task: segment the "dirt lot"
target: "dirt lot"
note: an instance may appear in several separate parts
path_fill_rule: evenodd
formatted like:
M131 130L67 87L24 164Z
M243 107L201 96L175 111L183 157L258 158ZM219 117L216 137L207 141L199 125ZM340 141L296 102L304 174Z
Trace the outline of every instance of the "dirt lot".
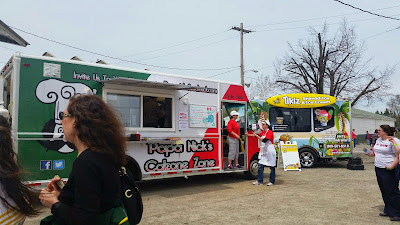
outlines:
M276 186L253 186L250 180L245 180L242 173L230 174L221 174L191 177L187 180L183 178L174 178L141 182L140 185L143 197L145 210L141 224L353 224L392 224L389 218L377 216L383 209L383 203L376 180L373 163L374 157L365 156L361 150L365 146L356 146L355 155L363 158L366 170L360 171L346 170L347 161L341 162L321 164L316 168L299 171L290 171L284 172L282 168L277 170ZM25 224L39 224L40 218L50 214L49 210L44 210L42 216L28 219ZM265 169L265 182L269 174L269 169Z

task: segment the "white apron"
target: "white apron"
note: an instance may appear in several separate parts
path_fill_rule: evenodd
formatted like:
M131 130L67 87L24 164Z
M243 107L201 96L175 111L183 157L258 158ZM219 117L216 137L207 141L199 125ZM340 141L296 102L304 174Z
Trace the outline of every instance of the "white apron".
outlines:
M259 158L259 163L266 166L270 166L275 167L276 165L276 151L274 145L269 141L268 141L265 143L259 140L260 151L259 153L258 160ZM263 136L260 136L264 139L266 136L267 132L265 132Z

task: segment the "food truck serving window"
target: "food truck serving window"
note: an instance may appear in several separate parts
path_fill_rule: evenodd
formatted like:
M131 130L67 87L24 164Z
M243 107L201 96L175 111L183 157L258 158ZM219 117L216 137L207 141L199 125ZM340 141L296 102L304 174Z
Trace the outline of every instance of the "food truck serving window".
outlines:
M118 112L122 118L121 119L125 127L140 128L172 128L172 98L148 95L135 95L111 93L107 93L106 96L107 102L115 108ZM143 118L140 116L143 115Z
M288 108L272 107L269 111L269 119L274 131L281 132L311 132L311 110L306 108Z
M159 97L149 96L143 96L143 127L166 128L172 128L172 98Z

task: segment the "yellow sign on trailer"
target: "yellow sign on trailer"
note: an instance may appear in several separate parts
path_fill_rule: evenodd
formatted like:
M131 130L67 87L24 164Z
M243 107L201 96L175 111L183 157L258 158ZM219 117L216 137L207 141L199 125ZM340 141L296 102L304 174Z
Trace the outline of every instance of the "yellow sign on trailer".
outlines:
M296 94L287 94L274 96L266 100L271 105L279 107L290 108L313 108L325 106L333 104L336 102L336 98L332 96L322 94L306 93L300 93Z

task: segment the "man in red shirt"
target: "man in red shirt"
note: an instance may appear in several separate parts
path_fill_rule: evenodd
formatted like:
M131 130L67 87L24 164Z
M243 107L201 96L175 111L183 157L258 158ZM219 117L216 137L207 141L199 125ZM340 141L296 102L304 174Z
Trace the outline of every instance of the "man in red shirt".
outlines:
M238 117L239 113L233 110L230 114L230 118L231 118L227 125L228 135L229 152L228 155L228 169L233 169L232 162L234 159L235 163L235 168L241 168L241 167L238 162L239 152L239 147L240 131L240 127L238 123L236 121Z
M352 129L352 137L354 146L355 148L357 143L356 142L356 138L355 129Z
M371 142L370 143L371 137L371 136L368 131L366 131L366 135L365 138L368 146L370 146Z

